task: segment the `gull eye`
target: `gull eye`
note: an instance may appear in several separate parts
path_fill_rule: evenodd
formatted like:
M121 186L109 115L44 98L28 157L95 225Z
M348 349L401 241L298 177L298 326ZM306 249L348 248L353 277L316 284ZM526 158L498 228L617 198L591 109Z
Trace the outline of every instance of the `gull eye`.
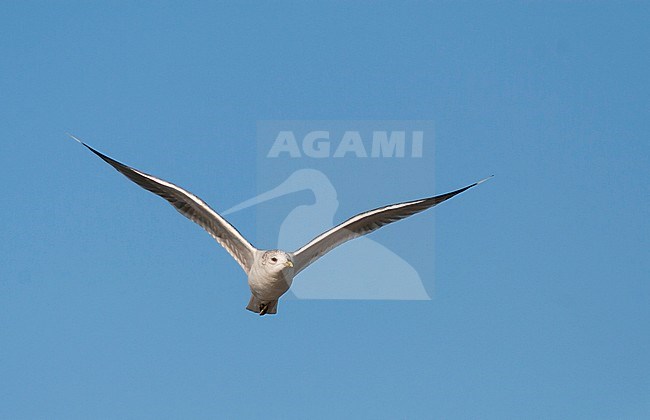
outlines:
M272 257L271 260L271 261L275 263L276 262L278 261L276 257Z

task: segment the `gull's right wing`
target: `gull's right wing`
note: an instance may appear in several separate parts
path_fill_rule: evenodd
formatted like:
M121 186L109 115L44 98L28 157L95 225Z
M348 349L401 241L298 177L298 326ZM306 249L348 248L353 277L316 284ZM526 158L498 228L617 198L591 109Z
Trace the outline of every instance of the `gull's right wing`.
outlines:
M222 245L239 264L247 274L253 262L255 249L234 227L199 198L191 193L175 185L125 165L99 152L73 136L72 137L133 182L145 189L167 200L176 210L205 229L218 243Z
M334 248L348 241L372 232L386 225L423 211L447 200L489 179L489 177L475 183L455 191L433 197L390 205L375 209L357 215L318 236L293 253L294 270L296 274Z

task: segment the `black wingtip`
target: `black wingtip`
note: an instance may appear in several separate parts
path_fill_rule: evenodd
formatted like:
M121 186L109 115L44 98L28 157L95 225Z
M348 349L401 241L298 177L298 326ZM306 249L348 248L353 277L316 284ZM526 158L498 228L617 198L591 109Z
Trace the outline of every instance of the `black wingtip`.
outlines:
M67 133L70 137L85 147L89 150L94 154L112 166L117 170L120 171L120 168L127 166L107 156L88 145L78 138L71 134Z
M91 147L75 136L69 133L66 133L68 136L82 145L92 151L92 152L97 154L98 152Z

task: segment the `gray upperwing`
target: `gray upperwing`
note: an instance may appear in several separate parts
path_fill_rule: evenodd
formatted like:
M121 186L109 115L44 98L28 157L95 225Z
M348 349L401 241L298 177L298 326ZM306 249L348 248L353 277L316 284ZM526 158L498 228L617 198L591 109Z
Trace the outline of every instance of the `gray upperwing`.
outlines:
M372 232L386 225L423 211L443 202L489 179L489 177L475 183L455 191L433 197L390 205L368 211L357 215L321 234L293 253L293 258L296 274L302 270L334 248L348 241Z
M125 165L109 157L94 149L72 135L70 136L77 141L129 179L141 187L167 200L178 212L199 225L209 233L218 243L222 245L239 264L247 274L253 262L255 248L242 236L240 232L199 198L193 194L173 184Z

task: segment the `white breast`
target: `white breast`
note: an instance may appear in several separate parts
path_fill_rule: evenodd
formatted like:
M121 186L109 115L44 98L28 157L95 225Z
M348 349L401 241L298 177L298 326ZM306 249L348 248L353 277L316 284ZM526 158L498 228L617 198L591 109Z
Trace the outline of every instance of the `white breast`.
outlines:
M254 296L263 301L269 301L278 299L282 295L289 289L293 280L294 271L291 267L278 272L273 272L267 269L267 267L261 264L261 260L256 258L249 271L248 282L251 291Z

